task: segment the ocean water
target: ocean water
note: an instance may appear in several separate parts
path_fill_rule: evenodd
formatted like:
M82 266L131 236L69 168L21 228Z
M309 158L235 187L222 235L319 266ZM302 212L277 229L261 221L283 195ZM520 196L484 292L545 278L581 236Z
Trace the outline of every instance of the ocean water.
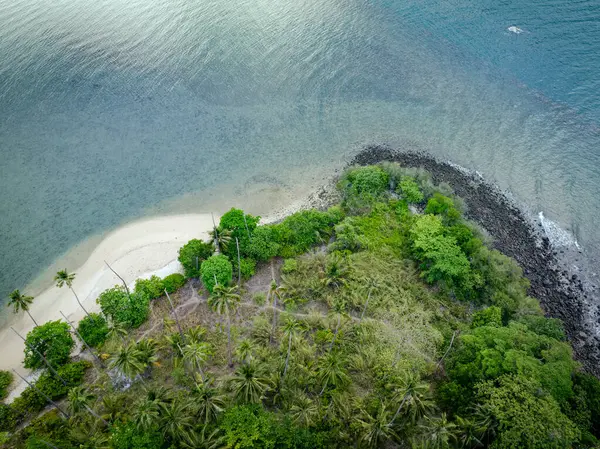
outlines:
M576 240L590 258L600 245L600 0L573 1L409 0L242 0L235 2L220 0L0 0L0 295L25 286L72 246L135 218L158 213L214 210L249 196L291 196L312 186L366 144L415 145L480 173L514 195L535 217L540 212Z

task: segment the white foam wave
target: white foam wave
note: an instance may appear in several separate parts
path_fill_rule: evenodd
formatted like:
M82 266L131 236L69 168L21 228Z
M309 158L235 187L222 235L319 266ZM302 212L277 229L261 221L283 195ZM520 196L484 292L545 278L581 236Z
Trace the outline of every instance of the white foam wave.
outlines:
M507 28L507 30L515 34L520 34L524 32L524 30L516 26L511 26Z
M568 232L562 229L559 225L552 221L548 219L544 216L543 212L539 212L539 219L545 234L548 238L553 246L558 247L565 247L574 246L579 249L580 247L576 239Z

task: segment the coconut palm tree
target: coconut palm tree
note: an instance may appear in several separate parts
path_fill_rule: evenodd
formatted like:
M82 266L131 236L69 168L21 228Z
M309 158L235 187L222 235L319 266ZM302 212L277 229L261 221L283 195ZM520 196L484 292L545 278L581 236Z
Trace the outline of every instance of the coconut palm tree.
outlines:
M346 301L341 298L336 298L332 306L331 312L336 316L337 320L333 338L330 344L329 351L331 351L334 345L337 338L341 322L342 317L347 315L346 311L347 307Z
M295 424L306 427L311 427L317 423L319 415L319 409L317 401L312 400L305 394L300 394L295 398L291 407L290 406L289 414Z
M26 312L29 316L36 326L38 326L38 324L29 312L29 308L32 303L34 298L32 296L28 296L21 294L19 290L15 289L9 296L10 300L8 303L8 307L13 307L15 314L22 310Z
M65 285L71 290L75 297L79 305L83 310L87 316L91 318L88 312L83 306L73 288L72 284L75 278L75 273L68 273L66 269L57 272L53 280L56 282L57 287L61 288Z
M126 344L126 337L128 336L128 332L126 328L120 323L113 321L109 323L107 336L109 339L116 338L120 338L124 347Z
M339 354L333 352L329 352L318 361L317 368L318 366L317 375L319 381L323 386L319 395L321 396L329 385L336 387L341 387L347 384L350 380L349 376L346 369L346 360Z
M392 419L389 424L392 425L404 407L410 416L413 423L417 422L420 418L433 409L434 405L430 398L430 391L429 386L426 382L422 382L417 374L411 373L402 381L397 390L397 397L403 397Z
M447 420L447 414L443 413L438 417L431 417L425 416L424 420L419 426L421 433L420 439L428 449L449 449L457 440L457 425Z
M384 447L386 442L392 440L400 438L390 423L390 417L391 413L382 401L374 414L368 412L363 410L358 420L360 427L360 441L368 448Z
M177 442L187 439L193 431L195 420L193 413L193 406L191 402L183 399L177 399L168 404L161 406L159 423L159 427L164 437L168 438L172 441Z
M131 344L120 347L110 360L110 367L119 371L124 375L131 379L132 379L141 374L145 371L146 366L140 361L143 357L136 344Z
M219 414L223 412L226 406L226 398L217 388L213 387L211 380L207 380L201 383L196 383L191 392L193 397L194 404L196 408L197 414L205 426L206 425L217 421Z
M145 432L155 427L159 420L160 412L160 408L159 403L146 397L135 405L132 415L133 422L138 430L142 432Z
M232 240L232 231L228 229L219 229L215 227L212 231L209 231L209 234L213 243L215 250L215 254L226 253Z
M236 349L236 356L238 360L242 363L247 363L252 360L254 352L256 351L256 346L251 340L245 339L239 343Z
M324 275L322 279L322 282L324 286L336 289L341 287L347 284L351 269L347 259L341 256L339 252L334 252L329 258L325 266Z
M240 301L240 296L235 293L236 287L226 287L220 284L216 284L211 295L208 300L208 305L220 315L226 315L227 321L228 347L228 363L231 368L233 365L231 343L231 322L230 317L231 313L238 305Z
M263 396L269 386L269 381L258 368L256 364L252 363L248 363L240 366L233 377L229 380L229 384L234 394L235 399L239 402L244 403L259 403Z
M83 410L85 410L91 415L95 418L101 421L106 425L109 426L109 423L95 412L94 410L90 408L89 404L94 398L94 396L86 390L84 386L80 386L71 389L68 394L68 403L69 411L74 415L79 413Z
M299 321L291 317L289 317L285 324L283 332L288 338L288 342L287 355L286 355L284 371L282 376L284 379L287 372L290 355L291 351L292 337L301 331L302 327Z
M154 366L159 366L157 353L160 347L157 341L151 338L142 339L136 343L136 348L138 351L138 360L143 366L145 371Z
M463 418L457 415L455 416L457 427L459 428L458 437L459 446L464 449L484 447L485 446L482 440L483 433L481 428L475 423L475 421L467 418Z
M195 342L182 347L182 353L184 362L188 363L191 367L199 372L204 383L205 377L202 367L203 365L212 353L210 345L208 343L200 342Z

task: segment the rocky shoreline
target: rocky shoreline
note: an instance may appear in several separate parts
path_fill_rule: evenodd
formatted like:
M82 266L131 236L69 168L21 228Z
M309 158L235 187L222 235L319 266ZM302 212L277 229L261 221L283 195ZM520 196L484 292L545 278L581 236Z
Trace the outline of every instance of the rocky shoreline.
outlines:
M559 318L563 321L567 336L573 346L575 358L581 362L586 371L600 377L600 335L598 331L598 296L596 286L581 280L581 273L574 273L568 258L563 251L554 247L539 225L529 219L523 210L492 184L485 182L479 175L447 162L441 161L424 152L408 151L398 151L385 146L370 146L358 153L349 165L369 165L384 161L392 161L408 167L421 167L429 171L436 183L447 182L467 205L466 217L476 222L492 236L494 248L515 259L522 267L525 275L531 282L530 295L537 298L548 316Z

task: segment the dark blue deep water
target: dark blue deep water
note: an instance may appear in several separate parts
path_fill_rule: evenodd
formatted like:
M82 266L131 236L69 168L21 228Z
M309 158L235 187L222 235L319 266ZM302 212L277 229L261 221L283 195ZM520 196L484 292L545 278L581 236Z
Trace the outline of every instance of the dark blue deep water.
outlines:
M306 189L364 144L387 143L400 146L409 142L479 172L514 194L534 215L540 211L574 235L589 255L599 248L600 231L600 0L511 1L501 0L293 0L0 0L0 294L29 283L56 259L78 243L129 220L155 213L211 210L243 196L268 190L288 194Z

